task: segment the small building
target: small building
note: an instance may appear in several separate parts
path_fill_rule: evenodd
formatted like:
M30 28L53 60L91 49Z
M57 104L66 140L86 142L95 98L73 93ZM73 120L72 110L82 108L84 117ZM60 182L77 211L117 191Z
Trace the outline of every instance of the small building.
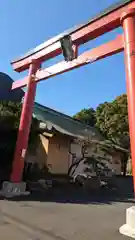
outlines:
M41 167L47 166L52 174L63 174L67 175L69 168L72 163L74 154L76 158L82 158L82 145L75 142L76 139L80 139L82 142L87 139L89 139L91 143L87 149L87 154L90 155L94 153L97 144L93 142L96 141L101 142L105 139L95 127L91 127L83 123L82 122L64 114L49 108L41 105L35 102L34 108L34 112L33 117L39 121L39 130L36 139L30 147L29 145L29 149L27 153L26 161L27 165L32 165L36 163ZM120 155L119 151L114 150L109 154L109 158L106 152L107 159L111 159L112 162L111 167L114 167L118 175L121 171L121 166ZM98 151L98 156L103 154L105 154L104 152L101 154L101 149L99 153Z
M75 119L64 114L51 109L42 105L35 103L34 108L34 112L33 117L39 121L39 127L40 131L36 140L34 144L29 149L26 159L27 162L32 163L37 162L41 167L45 164L48 166L52 173L61 174L67 174L71 159L70 149L71 147L71 143L75 138L84 139L89 135L93 139L102 139L102 137L96 128L90 127Z
M36 163L41 167L47 166L53 174L67 174L70 166L73 162L74 158L78 159L82 158L83 141L89 140L89 143L85 149L85 157L95 156L101 158L105 157L108 161L109 167L114 169L116 174L120 175L121 171L121 155L125 150L121 149L116 146L112 146L108 145L107 149L101 148L101 143L105 140L98 130L85 124L78 120L76 120L71 117L59 112L39 104L35 102L34 108L34 112L33 116L39 121L39 130L35 140L33 144L29 146L29 150L27 152L26 163L32 165ZM0 100L16 102L21 102L24 95L24 91L20 89L15 90L11 92L11 88L13 81L7 74L0 72ZM3 136L2 139L2 143L0 146L3 147ZM80 139L80 143L77 142L76 139Z

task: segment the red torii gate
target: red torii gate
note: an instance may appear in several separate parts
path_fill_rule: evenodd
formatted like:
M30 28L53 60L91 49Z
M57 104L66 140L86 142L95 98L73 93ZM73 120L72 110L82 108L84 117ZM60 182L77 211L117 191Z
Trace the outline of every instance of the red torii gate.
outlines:
M22 174L24 166L24 160L27 149L29 133L36 90L36 86L39 81L47 79L54 76L84 65L118 53L124 50L125 54L126 77L127 87L128 107L130 138L131 145L132 165L134 181L134 192L135 190L135 0L125 0L112 6L94 18L86 24L80 25L61 34L60 35L49 40L20 58L11 63L15 71L20 72L29 69L29 75L23 79L13 82L12 89L21 88L27 86L27 90L25 94L22 110L18 135L16 146L11 177L11 182L20 182L22 178ZM77 51L80 45L121 26L123 27L124 34L120 35L115 39L109 42L91 50L85 52L79 56ZM62 46L62 41L64 38L68 38L68 44L70 41L74 55L69 61L63 61L56 64L45 69L40 68L42 62L61 54L63 49Z

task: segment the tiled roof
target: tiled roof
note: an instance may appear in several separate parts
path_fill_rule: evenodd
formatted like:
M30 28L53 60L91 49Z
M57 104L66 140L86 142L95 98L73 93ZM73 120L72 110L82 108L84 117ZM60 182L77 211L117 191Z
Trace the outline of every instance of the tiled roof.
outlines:
M76 120L69 116L54 110L47 107L41 105L37 103L35 103L34 107L33 116L37 118L39 121L43 122L46 126L47 130L53 130L53 129L59 132L67 135L85 139L86 138L92 139L103 140L103 138L97 129L93 127L91 127L85 124L78 120Z

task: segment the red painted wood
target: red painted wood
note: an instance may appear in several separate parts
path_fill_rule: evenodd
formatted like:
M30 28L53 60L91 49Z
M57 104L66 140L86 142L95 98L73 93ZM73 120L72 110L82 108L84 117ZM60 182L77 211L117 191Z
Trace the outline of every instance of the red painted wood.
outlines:
M134 1L105 16L104 17L90 23L86 26L77 31L74 32L71 36L73 43L77 45L80 45L91 40L120 26L121 26L120 20L121 14L129 8L135 8L135 1ZM47 40L48 44L45 48L39 51L38 51L30 56L23 59L24 60L12 62L12 66L14 70L20 72L25 70L29 68L29 66L31 59L36 59L40 61L40 63L46 60L54 57L60 54L61 54L61 50L60 43L59 41L54 42L53 37L51 42L51 38L48 42ZM51 44L52 41L53 43Z
M123 36L121 35L120 34L117 38L105 44L93 49L86 52L82 54L76 59L71 62L67 62L63 61L54 65L43 70L42 69L37 72L35 81L37 82L42 80L46 80L50 78L51 77L58 75L71 70L82 66L88 64L92 63L93 61L97 61L103 58L110 56L119 52L123 51L124 47ZM12 89L15 89L25 87L27 83L27 79L28 77L23 78L25 79L18 80L14 82L13 81Z
M19 72L23 71L31 66L30 68L29 76L13 83L12 88L13 89L21 88L27 85L28 86L28 90L25 95L25 98L22 111L18 137L12 171L11 180L15 182L21 181L22 174L24 163L24 159L25 155L23 150L27 150L28 139L33 107L34 100L36 88L36 84L38 81L45 80L49 78L63 73L87 64L112 55L122 51L125 49L125 58L127 81L128 110L129 118L130 137L131 143L131 149L133 170L134 184L134 191L135 189L135 10L132 8L135 8L135 1L132 2L116 10L97 20L90 23L71 34L72 40L74 45L78 46L114 29L121 26L121 15L124 32L125 44L123 40L123 34L114 40L84 53L79 56L74 60L68 63L64 61L43 70L38 70L31 63L31 59L39 60L39 64L46 60L54 57L61 54L60 42L58 41L51 43L51 39L43 49L34 53L30 56L20 60L12 62L13 69ZM35 74L35 79L36 80L32 81L33 78L32 75ZM122 17L123 12L125 12L123 16Z
M29 133L31 124L33 107L34 106L34 102L36 90L36 83L34 80L34 76L32 76L36 73L37 69L37 65L33 63L30 66L28 79L27 80L28 84L27 85L27 90L24 97L24 101L22 109L21 117L20 122L18 133L17 144L16 142L16 147L13 164L12 168L11 179L12 182L20 182L22 179L22 175L24 167L24 161L26 154L28 142Z
M124 31L125 47L125 56L126 76L127 90L128 106L129 123L130 137L131 150L132 162L132 168L134 183L134 194L135 192L135 9L129 9L131 10L127 10L122 16L122 22Z

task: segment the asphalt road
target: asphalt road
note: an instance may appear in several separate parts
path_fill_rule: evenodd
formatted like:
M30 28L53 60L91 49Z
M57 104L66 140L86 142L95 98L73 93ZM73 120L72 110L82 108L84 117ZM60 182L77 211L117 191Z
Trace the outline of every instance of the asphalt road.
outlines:
M15 240L44 240L42 239L51 240L114 240L130 239L128 237L122 236L119 232L119 227L125 223L125 214L126 208L134 205L134 201L127 197L116 197L116 195L103 193L95 196L93 195L87 196L82 194L78 195L78 193L61 189L52 194L48 195L44 194L41 197L41 194L37 193L26 198L5 200L0 200L0 217L1 221L0 226L0 235L2 240L14 239Z

